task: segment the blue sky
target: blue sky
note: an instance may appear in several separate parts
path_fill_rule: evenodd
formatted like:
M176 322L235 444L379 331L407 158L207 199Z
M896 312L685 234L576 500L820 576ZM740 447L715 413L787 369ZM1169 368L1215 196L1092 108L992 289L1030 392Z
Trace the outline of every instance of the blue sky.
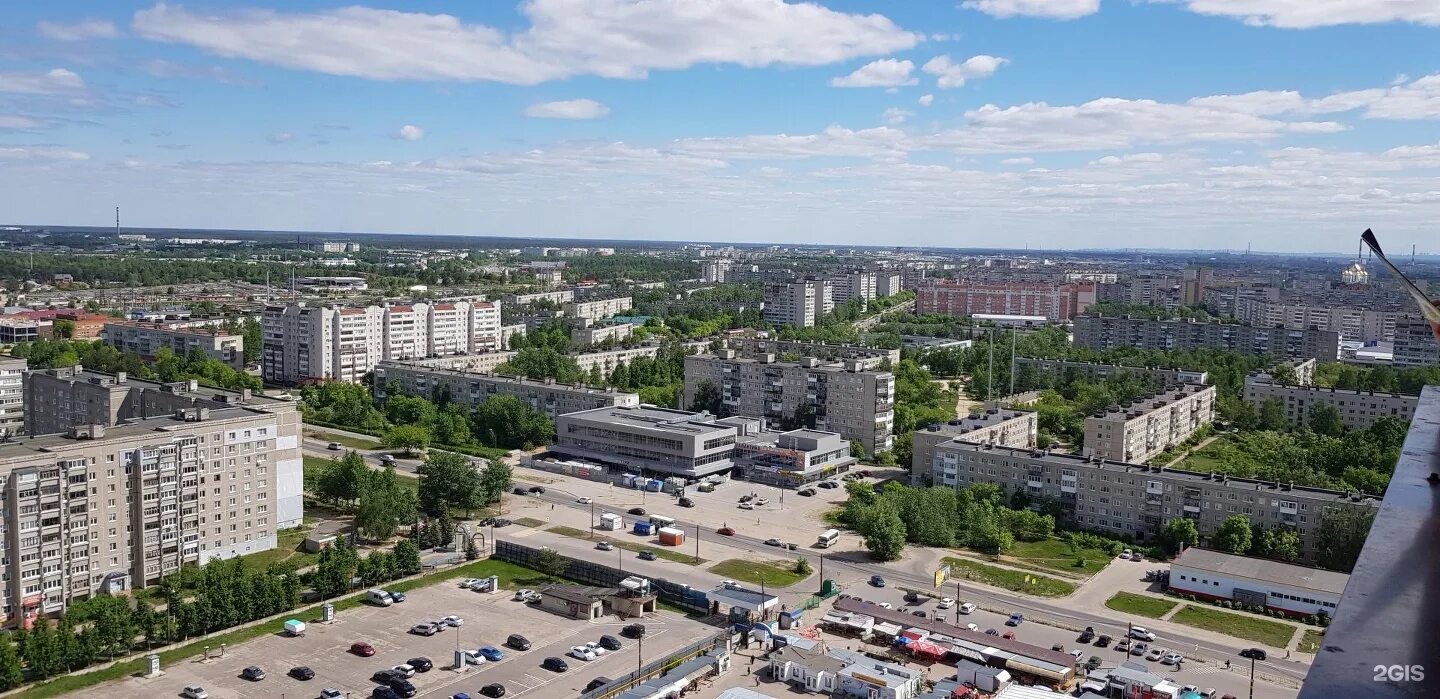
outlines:
M1369 226L1391 247L1440 251L1440 67L1440 0L996 0L786 3L781 0L550 0L349 4L308 1L210 2L19 3L0 20L0 220L104 226L120 204L127 225L839 243L1076 247L1198 247L1344 251Z

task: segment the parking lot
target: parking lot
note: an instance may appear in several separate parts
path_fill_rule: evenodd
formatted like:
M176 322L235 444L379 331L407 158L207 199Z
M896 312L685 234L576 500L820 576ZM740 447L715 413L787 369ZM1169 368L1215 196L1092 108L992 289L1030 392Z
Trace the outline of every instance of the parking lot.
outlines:
M388 607L367 606L338 613L333 624L310 623L303 637L292 638L277 634L225 649L223 657L212 647L210 661L195 658L163 669L165 674L153 679L133 678L105 686L103 696L143 698L177 697L186 685L200 685L214 698L318 697L322 688L333 687L356 699L372 694L371 674L422 655L434 662L434 670L411 677L420 697L447 697L461 690L476 698L480 687L497 682L506 686L506 696L577 696L591 679L599 676L616 677L636 667L638 644L622 637L624 647L588 662L567 656L569 647L598 639L603 633L618 636L626 623L612 616L593 624L564 618L512 600L513 590L488 595L459 588L454 581L409 592L407 601ZM664 612L645 620L644 657L648 659L714 633L715 628ZM471 650L487 645L502 649L503 659L458 672L451 668L456 647ZM427 637L406 633L413 624L454 614L462 617L464 625ZM502 644L511 633L521 633L533 644L530 651L516 651ZM570 671L558 674L540 667L547 656L564 656ZM244 668L257 665L269 675L263 681L249 682L238 677ZM359 657L348 652L352 642L365 641L377 650L373 657ZM308 665L317 676L302 682L285 675L291 667Z

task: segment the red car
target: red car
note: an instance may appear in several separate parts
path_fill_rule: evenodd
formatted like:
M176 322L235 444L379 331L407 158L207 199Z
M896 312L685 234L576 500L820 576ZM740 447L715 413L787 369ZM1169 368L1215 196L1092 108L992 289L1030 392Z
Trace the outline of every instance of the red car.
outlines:
M717 534L727 536L732 536L736 533L734 529L730 527L726 526L717 530Z
M362 642L356 642L351 645L350 652L358 656L365 657L369 657L375 655L375 650L373 646L368 643Z

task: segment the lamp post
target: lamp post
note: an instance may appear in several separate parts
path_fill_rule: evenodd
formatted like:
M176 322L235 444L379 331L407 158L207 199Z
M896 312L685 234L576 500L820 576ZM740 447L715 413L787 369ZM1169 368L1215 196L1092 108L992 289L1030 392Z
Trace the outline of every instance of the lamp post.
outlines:
M1255 669L1256 659L1252 653L1250 659L1251 660L1249 690L1249 699L1254 699L1254 695Z
M590 538L593 539L594 535L594 530L596 526L595 522L594 513L594 503L593 498L590 503Z

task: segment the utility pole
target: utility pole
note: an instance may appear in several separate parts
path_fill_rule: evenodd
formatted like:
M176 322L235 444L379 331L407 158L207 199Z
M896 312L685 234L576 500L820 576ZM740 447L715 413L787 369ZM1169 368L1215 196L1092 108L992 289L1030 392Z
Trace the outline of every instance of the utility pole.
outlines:
M594 538L594 531L596 526L595 522L594 513L594 503L592 499L590 503L590 534L589 538L592 539Z
M697 530L695 540L695 560L697 565L700 563L700 549L701 529L701 525L697 523L696 526Z
M1009 395L1013 396L1015 393L1016 367L1015 369L1017 329L1012 328L1012 342L1010 362L1010 378Z
M1255 666L1256 660L1253 653L1250 658L1251 662L1249 689L1249 699L1254 699L1254 684Z

